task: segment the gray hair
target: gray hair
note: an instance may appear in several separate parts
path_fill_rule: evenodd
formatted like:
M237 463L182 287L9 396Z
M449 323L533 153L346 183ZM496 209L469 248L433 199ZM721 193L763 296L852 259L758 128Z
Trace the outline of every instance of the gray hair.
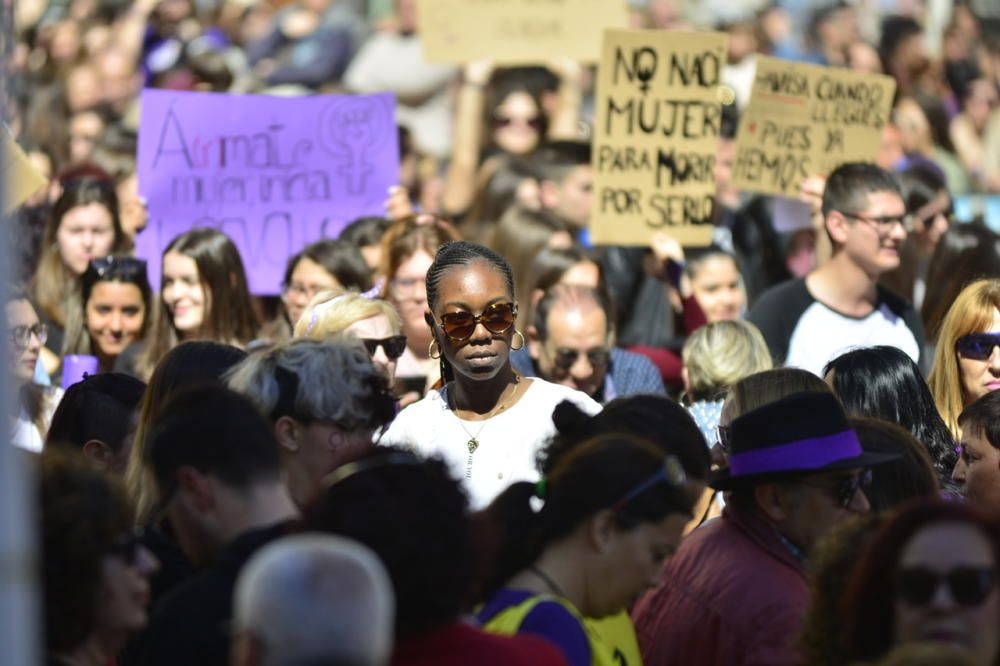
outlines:
M234 620L237 631L254 637L262 644L263 666L297 666L322 663L355 664L359 666L382 666L388 664L393 645L395 602L390 578L378 557L368 548L352 540L331 535L307 534L284 538L263 548L245 566L237 582L234 599Z
M298 388L294 400L295 413L312 419L333 421L345 428L364 427L375 428L382 424L373 422L374 412L385 386L385 380L359 342L346 339L331 341L319 341L308 339L295 339L261 352L250 355L226 376L229 388L246 396L269 421L273 421L272 414L279 401L281 389L277 375L279 367L298 378Z

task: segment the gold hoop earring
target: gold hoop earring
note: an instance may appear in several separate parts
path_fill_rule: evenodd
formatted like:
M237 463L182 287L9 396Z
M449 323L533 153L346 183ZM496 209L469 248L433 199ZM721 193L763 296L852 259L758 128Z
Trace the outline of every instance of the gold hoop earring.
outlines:
M438 352L436 356L433 351L435 346L437 342L436 338L433 338L429 345L428 350L428 354L429 358L437 360L441 358L441 353L440 346L438 346Z
M525 344L525 340L523 334L515 328L515 334L512 338L511 350L515 351L519 350L523 348ZM518 347L513 346L513 338L514 337L520 337L521 343Z

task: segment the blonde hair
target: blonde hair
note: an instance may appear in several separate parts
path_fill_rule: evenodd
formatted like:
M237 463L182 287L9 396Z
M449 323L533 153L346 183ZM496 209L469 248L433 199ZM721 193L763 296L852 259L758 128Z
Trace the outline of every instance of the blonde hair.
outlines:
M394 335L398 335L403 324L394 306L385 300L368 298L356 292L340 289L319 292L309 303L296 325L294 331L294 337L321 340L340 333L356 322L381 315L387 318Z
M976 280L963 288L943 319L939 331L933 366L928 379L928 384L936 405L947 426L957 438L962 434L958 424L958 417L966 404L956 349L958 339L968 334L988 330L994 319L994 311L1000 308L1000 278Z
M682 351L683 362L688 374L688 397L692 402L717 398L736 382L749 375L772 369L773 362L764 338L756 326L746 321L737 320L714 322L698 328L687 340Z

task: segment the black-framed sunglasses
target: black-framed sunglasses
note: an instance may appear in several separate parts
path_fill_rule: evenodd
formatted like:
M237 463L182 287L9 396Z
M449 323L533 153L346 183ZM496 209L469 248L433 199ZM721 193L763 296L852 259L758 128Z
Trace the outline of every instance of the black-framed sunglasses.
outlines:
M805 481L797 481L798 484L819 488L831 492L839 507L845 510L854 499L858 491L870 488L872 481L872 473L870 469L865 469L859 474L844 478L831 485L821 483Z
M730 449L731 427L727 425L720 425L722 424L716 426L716 442L724 452L728 453Z
M369 338L361 338L369 356L374 356L380 345L384 351L387 358L391 360L396 360L405 352L407 339L405 335L397 335L379 339Z
M609 362L611 353L609 349L603 348L595 348L582 352L576 349L562 348L557 349L553 355L553 362L555 366L561 370L566 371L570 370L577 361L581 354L585 354L592 368L605 367Z
M960 337L956 343L956 350L958 354L967 359L983 361L988 360L991 356L995 347L1000 346L1000 333L974 333Z
M611 510L616 513L624 509L627 505L649 489L664 481L673 488L685 488L687 483L687 476L683 467L677 457L669 454L665 459L662 467L658 472L638 484L612 505Z
M453 312L442 315L438 323L446 335L455 342L461 342L469 339L480 322L492 334L504 334L513 327L515 322L517 311L513 303L507 302L493 303L485 309L482 314L477 316L467 311Z
M25 349L28 345L33 334L42 346L47 341L48 333L48 328L46 324L40 322L30 326L22 325L13 327L9 329L10 340L13 345L20 349Z
M895 573L895 596L908 605L915 607L923 607L931 603L942 583L947 585L951 598L959 605L969 607L977 606L984 602L996 585L995 569L988 567L960 566L943 573L937 572L924 567L903 568Z

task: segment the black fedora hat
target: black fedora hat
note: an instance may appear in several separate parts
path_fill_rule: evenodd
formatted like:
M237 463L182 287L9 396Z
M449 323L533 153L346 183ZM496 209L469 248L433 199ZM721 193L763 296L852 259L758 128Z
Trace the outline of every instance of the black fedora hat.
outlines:
M719 491L818 472L859 469L898 459L898 454L864 453L856 433L850 427L841 405L831 393L810 392L795 394L747 413L732 422L729 440L729 467L713 474L709 485Z

